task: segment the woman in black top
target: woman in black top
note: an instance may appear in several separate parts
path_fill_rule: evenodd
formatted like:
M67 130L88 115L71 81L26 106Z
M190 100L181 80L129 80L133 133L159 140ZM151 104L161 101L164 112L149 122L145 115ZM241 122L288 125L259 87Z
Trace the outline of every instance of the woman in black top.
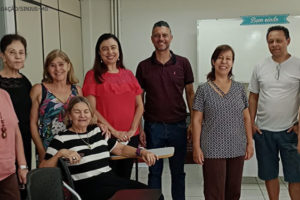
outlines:
M1 53L0 53L3 64L3 68L0 72L0 87L8 92L12 101L13 105L19 121L19 126L21 133L23 141L26 160L29 170L31 167L31 136L29 122L29 118L31 106L31 100L29 95L31 87L31 83L20 71L24 66L26 55L26 50L27 44L25 38L19 35L15 34L9 34L2 37L0 44Z

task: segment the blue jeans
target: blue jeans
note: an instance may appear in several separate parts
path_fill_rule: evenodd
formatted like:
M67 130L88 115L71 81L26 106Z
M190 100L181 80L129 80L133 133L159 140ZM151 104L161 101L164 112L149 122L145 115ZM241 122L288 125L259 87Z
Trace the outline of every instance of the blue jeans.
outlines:
M175 149L174 156L169 159L169 163L171 174L171 179L172 183L171 187L172 195L173 200L185 200L185 181L184 162L186 154L187 148L187 131L186 122L182 121L175 123L163 123L151 122L145 121L144 129L146 134L147 148L157 148L173 146ZM161 179L163 167L163 160L161 159L153 166L149 168L148 183L149 188L156 188L161 189Z

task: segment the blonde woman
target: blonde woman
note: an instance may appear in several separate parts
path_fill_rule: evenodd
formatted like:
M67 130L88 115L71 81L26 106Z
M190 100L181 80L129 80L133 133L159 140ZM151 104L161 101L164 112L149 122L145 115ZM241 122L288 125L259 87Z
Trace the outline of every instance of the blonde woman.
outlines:
M65 110L71 98L78 95L83 95L80 87L76 85L78 81L74 74L74 70L71 62L68 56L62 50L53 50L48 55L45 62L42 83L34 85L30 94L32 101L32 106L30 118L30 123L32 138L36 146L38 153L38 160L41 161L44 159L45 152L50 142L56 134L66 128L63 122L65 114Z

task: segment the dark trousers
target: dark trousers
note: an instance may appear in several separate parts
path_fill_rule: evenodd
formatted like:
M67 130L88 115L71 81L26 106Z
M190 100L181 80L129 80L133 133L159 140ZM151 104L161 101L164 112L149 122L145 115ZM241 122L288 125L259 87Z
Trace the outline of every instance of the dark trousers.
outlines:
M16 174L13 174L3 180L0 181L0 199L3 200L20 200L20 197L18 185L17 178Z
M26 160L26 161L28 168L29 172L31 170L31 166L32 154L31 135L30 128L28 127L24 128L26 127L18 127L20 128L22 135L23 144L24 148L24 152ZM20 189L20 193L21 197L22 200L26 200L27 197L27 193L26 189ZM16 169L18 169L18 167L16 164Z
M25 156L28 168L28 170L31 170L32 151L31 138L31 134L30 129L29 127L25 128L26 127L20 127L20 129L22 132L22 136L24 151Z
M175 148L175 151L173 156L169 158L169 165L171 173L171 191L173 200L185 200L185 179L184 164L187 148L187 128L185 120L175 123L165 123L153 122L145 121L145 125L144 129L146 134L147 146L148 149L154 148L169 147L171 146ZM161 189L163 165L163 160L161 159L156 162L154 166L149 167L148 184L150 188L156 188Z
M105 200L109 198L116 192L123 189L144 189L148 188L147 185L140 183L136 181L126 179L118 177L113 172L109 172L107 173L101 174L92 178L75 182L75 189L79 194L82 198L84 200Z
M124 159L122 160L111 160L110 162L110 166L115 174L120 177L128 179L130 179L133 165L134 161L134 159ZM133 136L130 140L128 144L130 146L137 148L139 143L139 135L135 136Z
M222 159L205 159L203 167L204 189L204 195L206 200L237 200L240 198L241 188L242 175L244 162L244 156L239 157Z

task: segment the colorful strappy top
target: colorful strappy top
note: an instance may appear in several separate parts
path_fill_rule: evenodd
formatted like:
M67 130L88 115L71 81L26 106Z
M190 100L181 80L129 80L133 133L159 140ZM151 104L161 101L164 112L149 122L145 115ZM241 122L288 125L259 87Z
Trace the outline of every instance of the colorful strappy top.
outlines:
M46 150L49 145L50 142L57 133L66 129L66 127L64 123L63 122L65 114L65 109L66 109L71 98L78 95L78 91L77 90L76 85L71 85L71 93L66 102L64 103L61 101L53 94L42 84L42 101L39 108L39 131L42 142Z

